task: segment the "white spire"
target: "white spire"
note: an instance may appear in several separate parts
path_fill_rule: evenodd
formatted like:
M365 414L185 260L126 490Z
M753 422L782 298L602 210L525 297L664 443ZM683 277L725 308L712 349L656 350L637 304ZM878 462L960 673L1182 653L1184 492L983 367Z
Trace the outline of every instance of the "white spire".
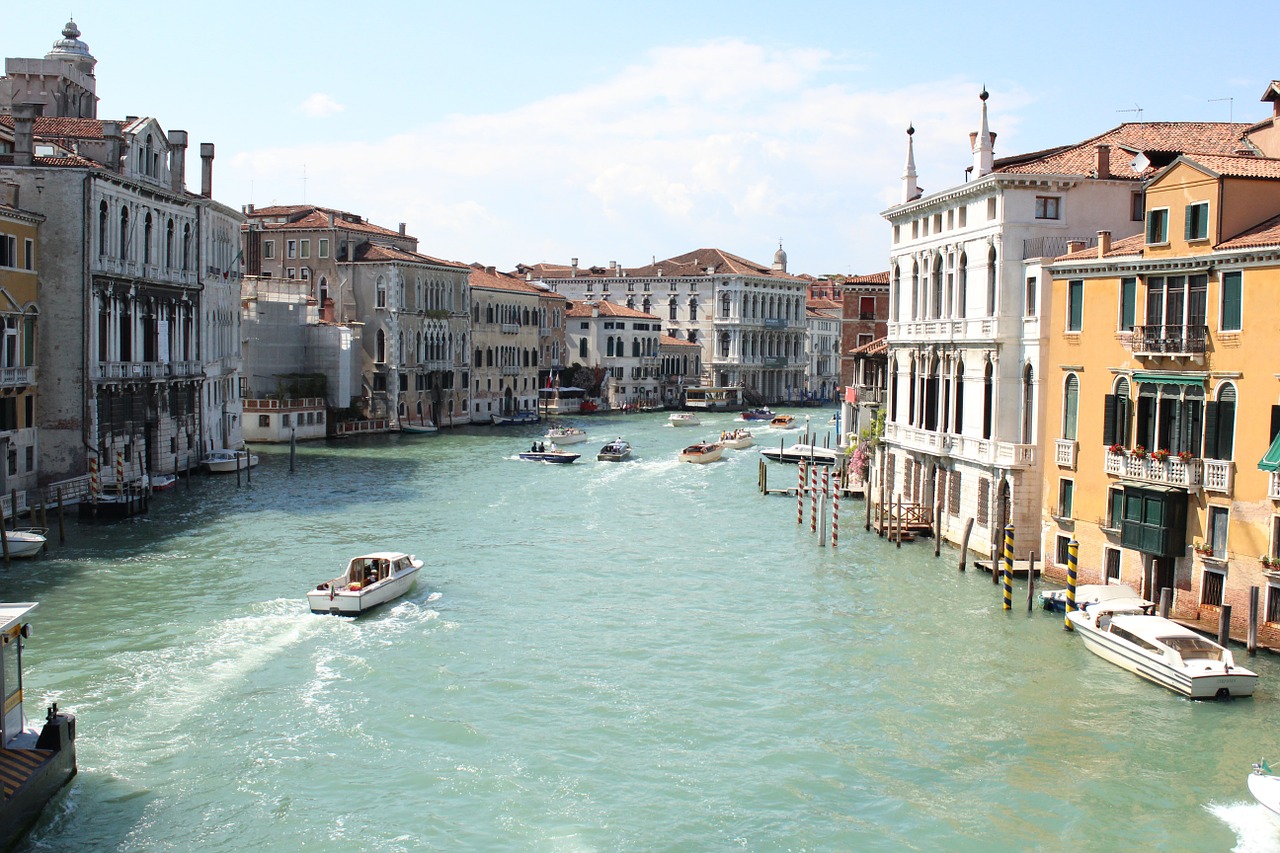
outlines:
M979 97L982 103L980 131L972 136L972 148L974 157L973 168L975 178L979 178L991 172L993 165L993 151L994 135L990 132L988 123L987 102L989 94L984 87Z
M908 148L906 164L903 176L903 193L902 202L906 203L920 196L921 192L917 182L917 173L914 160L913 137L915 131L913 126L909 126L907 130L908 140Z

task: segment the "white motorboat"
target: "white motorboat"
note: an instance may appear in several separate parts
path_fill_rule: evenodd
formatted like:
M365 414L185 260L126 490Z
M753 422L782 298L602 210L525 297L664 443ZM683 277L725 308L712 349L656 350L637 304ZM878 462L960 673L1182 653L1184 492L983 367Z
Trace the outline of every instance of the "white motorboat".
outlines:
M679 461L700 464L706 464L719 460L723 452L723 447L720 443L706 442L702 442L684 448L679 455Z
M744 449L750 447L754 444L754 438L750 430L743 428L739 428L731 431L722 431L719 443L728 449Z
M1252 771L1248 777L1247 783L1251 793L1258 802L1275 813L1280 814L1280 776L1276 776L1266 761L1263 760L1253 766Z
M46 528L28 527L4 531L8 550L8 557L13 558L20 558L33 557L39 554L46 545L48 532Z
M150 488L153 492L166 491L175 487L177 483L177 478L172 475L155 473L148 475L146 481Z
M553 464L570 464L580 458L580 454L564 451L553 446L547 449L526 451L518 454L520 459L527 461L538 461Z
M495 414L491 415L491 423L496 426L505 425L522 425L531 424L539 422L540 418L537 412L528 410L514 412L506 415Z
M401 596L410 590L423 563L412 555L396 552L377 552L352 558L343 574L318 586L306 594L312 613L355 616Z
M1171 620L1150 614L1152 605L1143 598L1104 600L1068 614L1067 620L1094 654L1144 678L1193 699L1251 696L1254 692L1258 674L1236 664L1230 651L1217 643Z
M259 457L246 452L224 449L211 450L202 461L209 473L232 473L255 466L259 463Z
M549 442L554 442L559 445L566 445L584 442L588 440L588 435L586 431L575 427L553 427L544 435L544 439Z
M801 461L812 464L835 465L841 452L836 449L810 444L797 443L787 448L783 448L781 444L776 448L764 448L760 450L761 455L770 460L791 463L797 463Z
M621 462L629 459L632 453L632 448L629 442L620 437L618 437L605 445L601 448L597 456L597 461L612 462Z
M684 412L676 412L669 415L669 424L674 427L695 426L700 426L700 420L694 413Z
M1112 583L1110 584L1081 584L1076 587L1075 598L1076 609L1103 601L1119 599L1140 599L1138 593L1127 584ZM1043 609L1058 612L1065 612L1067 589L1042 590L1039 595ZM1154 605L1149 600L1147 605Z

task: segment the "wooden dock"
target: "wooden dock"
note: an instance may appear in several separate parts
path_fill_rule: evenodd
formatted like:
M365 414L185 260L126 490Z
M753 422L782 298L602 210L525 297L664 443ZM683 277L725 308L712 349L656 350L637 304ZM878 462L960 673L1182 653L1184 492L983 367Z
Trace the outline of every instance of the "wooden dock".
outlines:
M1015 559L1013 563L1013 576L1016 578L1026 578L1031 565L1030 561L1026 560L1019 560ZM975 560L974 564L980 571L992 572L992 560ZM1041 573L1041 569L1038 565L1035 569L1035 577L1040 577ZM1003 559L996 561L999 567L999 571L1003 571Z

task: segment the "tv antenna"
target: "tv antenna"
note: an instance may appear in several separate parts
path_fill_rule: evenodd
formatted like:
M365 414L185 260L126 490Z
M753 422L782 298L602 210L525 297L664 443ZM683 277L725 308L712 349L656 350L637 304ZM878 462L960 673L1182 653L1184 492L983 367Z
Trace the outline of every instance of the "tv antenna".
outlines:
M1143 109L1135 103L1134 107L1130 109L1125 109L1117 110L1117 112L1124 113L1136 113L1138 123L1142 123L1142 117Z
M1233 97L1226 97L1224 98L1208 99L1208 102L1218 102L1227 101L1229 105L1229 122L1233 122Z

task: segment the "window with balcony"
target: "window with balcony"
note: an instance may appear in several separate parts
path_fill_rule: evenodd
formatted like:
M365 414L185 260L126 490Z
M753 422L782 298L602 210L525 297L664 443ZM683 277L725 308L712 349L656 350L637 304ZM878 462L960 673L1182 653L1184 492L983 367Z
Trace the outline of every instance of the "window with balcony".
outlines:
M876 318L875 309L875 298L871 296L865 296L859 298L859 320L873 320Z
M1204 422L1204 437L1203 456L1208 459L1227 460L1233 459L1233 452L1236 400L1236 389L1233 383L1226 382L1219 388L1217 400L1205 403Z
M1187 205L1185 209L1185 221L1184 236L1187 241L1193 241L1204 240L1208 238L1208 229L1209 207L1208 202L1200 202Z
M1136 352L1167 354L1194 354L1205 352L1207 332L1207 274L1154 276L1147 279L1146 310L1146 325L1135 328L1133 347Z
M1148 211L1146 227L1146 244L1151 245L1160 245L1168 243L1168 208L1161 208Z
M1104 395L1103 432L1103 444L1109 446L1117 444L1126 447L1130 436L1130 411L1129 382L1125 377L1119 377L1116 381L1113 394Z
M1239 331L1242 327L1242 272L1238 271L1222 272L1221 279L1221 294L1220 327L1222 331Z
M1145 381L1139 385L1136 416L1135 443L1151 450L1162 449L1174 454L1185 452L1194 457L1200 457L1202 449L1202 427L1204 412L1204 392L1202 388L1177 382L1150 383Z

